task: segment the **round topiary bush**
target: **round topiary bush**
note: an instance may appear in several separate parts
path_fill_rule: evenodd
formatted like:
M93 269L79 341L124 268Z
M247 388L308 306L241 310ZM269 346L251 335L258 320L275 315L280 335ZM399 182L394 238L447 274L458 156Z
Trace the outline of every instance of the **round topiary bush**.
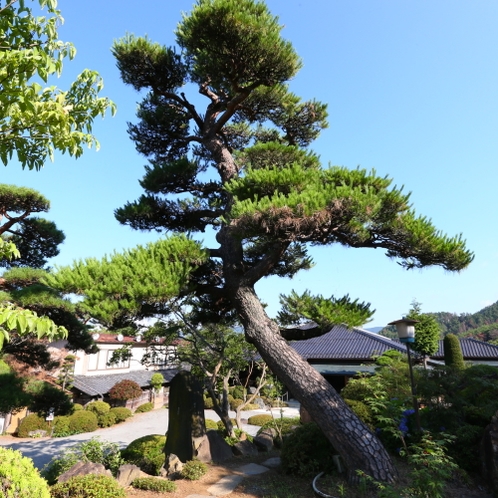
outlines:
M75 411L84 410L84 409L83 405L82 405L78 403L73 403L73 410Z
M121 401L126 401L138 398L142 395L142 390L138 384L134 381L127 379L118 382L111 388L109 392L109 396L112 400Z
M230 400L230 409L234 411L244 402L242 399L238 399L234 398L231 402Z
M307 423L297 428L286 437L283 441L281 452L281 460L283 469L286 473L306 478L314 476L320 472L328 472L334 468L332 456L337 453L316 423Z
M42 417L36 414L31 414L22 419L17 433L18 437L29 437L29 433L33 431L40 430L44 430L48 432L50 428L47 421Z
M159 493L172 492L176 491L177 485L173 482L168 480L151 477L144 477L135 479L131 484L133 488L142 490L151 491Z
M58 483L51 487L50 493L52 498L106 498L127 498L124 489L120 486L116 480L109 476L89 474L87 475L74 476L67 481L62 483Z
M207 395L205 395L204 398L204 408L207 409L212 409L214 405L213 401L211 397Z
M111 408L109 404L103 401L95 401L88 403L85 408L85 410L93 412L98 417L106 414L109 413L110 409Z
M142 471L152 475L159 475L160 469L164 465L165 459L164 449L166 441L166 436L160 435L149 435L137 439L131 442L128 447L121 451L122 457L128 462L137 465Z
M72 434L69 428L69 424L70 416L58 416L54 418L52 434L53 437L64 437L68 436Z
M211 419L206 419L205 422L205 426L207 430L214 429L214 430L218 430L218 423Z
M135 409L135 413L142 413L149 412L153 410L154 406L152 402L148 402L138 406L136 410Z
M242 409L245 411L255 410L259 410L260 408L260 406L256 404L250 403L249 403Z
M31 459L22 456L21 452L7 448L0 447L0 496L8 498L50 498L50 493L48 484L39 474L38 470L35 468Z
M75 434L87 432L91 432L95 431L98 427L98 423L97 416L93 412L84 410L82 411L78 411L72 414L69 418L69 429L73 435Z
M266 414L258 414L260 415L255 415L248 418L248 424L258 426L262 426L267 423L271 422L273 419L272 415Z
M201 478L207 472L208 468L206 464L200 461L196 460L190 460L185 463L180 473L183 479L193 480L197 480Z
M101 428L105 428L110 427L116 424L116 415L113 413L109 412L102 415L98 416L98 426Z
M127 408L123 407L113 407L115 408L111 408L109 413L113 413L115 415L116 419L116 423L120 423L124 421L133 416L133 414L131 410Z

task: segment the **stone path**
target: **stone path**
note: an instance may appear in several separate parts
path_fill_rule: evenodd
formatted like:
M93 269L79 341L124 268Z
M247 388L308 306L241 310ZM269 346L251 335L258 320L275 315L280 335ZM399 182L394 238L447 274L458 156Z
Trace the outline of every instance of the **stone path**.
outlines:
M215 484L211 486L207 489L208 495L200 495L196 494L187 496L186 498L213 498L225 496L233 492L235 488L239 485L242 480L246 477L263 473L267 471L272 467L276 467L280 465L280 457L274 457L265 461L262 465L251 463L235 469L233 474L226 476L221 479Z

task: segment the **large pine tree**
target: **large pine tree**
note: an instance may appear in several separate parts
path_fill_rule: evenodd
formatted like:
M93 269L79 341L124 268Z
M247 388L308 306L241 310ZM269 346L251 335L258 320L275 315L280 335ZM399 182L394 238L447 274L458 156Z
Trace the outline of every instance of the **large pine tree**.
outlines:
M249 0L198 0L191 13L184 15L176 30L179 51L130 35L115 43L113 50L123 81L146 94L138 109L139 122L128 127L137 149L151 161L141 182L146 194L116 211L117 220L131 228L194 234L214 230L217 242L207 250L208 257L184 281L179 294L196 295L198 313L208 323L235 312L243 326L247 340L254 344L271 369L299 400L341 454L352 476L358 468L379 480L390 481L397 475L388 454L370 430L351 412L334 389L288 345L286 338L307 337L324 333L330 325L339 321L354 325L363 324L371 314L368 306L347 298L318 300L307 294L284 299L286 323L298 322L304 318L313 319L318 325L305 329L283 329L268 316L253 287L266 275L290 277L311 265L306 246L338 243L352 248L367 247L381 249L407 269L438 265L455 272L467 266L473 258L460 237L450 238L435 229L428 219L414 215L408 195L391 186L391 180L363 170L338 167L324 168L308 147L326 125L326 105L313 100L304 102L290 91L287 83L297 72L302 64L290 43L281 37L281 27L264 3ZM197 89L206 105L186 93Z

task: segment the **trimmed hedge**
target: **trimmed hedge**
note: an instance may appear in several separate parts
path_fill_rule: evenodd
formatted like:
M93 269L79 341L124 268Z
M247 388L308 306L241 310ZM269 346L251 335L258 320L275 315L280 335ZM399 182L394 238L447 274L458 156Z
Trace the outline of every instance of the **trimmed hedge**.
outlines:
M98 427L98 421L97 417L94 413L90 411L83 410L81 411L77 411L69 417L69 429L73 435L75 434L87 432L91 432L95 431Z
M211 419L206 419L205 422L206 429L211 429L218 430L218 423Z
M128 462L137 465L142 471L152 475L159 475L160 469L164 465L165 459L164 449L166 441L166 436L160 435L149 435L137 439L131 442L126 449L121 450L121 456Z
M206 464L200 461L196 460L190 460L185 463L180 473L181 477L185 479L192 480L197 480L201 478L207 472L208 468Z
M39 430L44 430L48 432L50 430L48 422L42 417L36 414L31 414L22 419L17 433L18 437L23 437L21 438L29 437L29 432Z
M108 412L102 415L98 416L98 423L99 427L104 428L110 427L116 424L116 415L113 413Z
M258 414L260 415L255 415L248 418L248 424L258 426L262 426L270 422L274 419L271 415L267 414Z
M85 408L85 410L93 412L98 417L104 415L109 412L111 408L109 404L103 401L95 401L88 403Z
M153 410L154 406L152 402L148 402L141 405L139 405L135 411L135 413L142 413L149 412Z
M120 423L124 421L133 416L133 414L131 410L127 408L123 407L115 407L110 409L110 413L114 414L116 418L116 423Z

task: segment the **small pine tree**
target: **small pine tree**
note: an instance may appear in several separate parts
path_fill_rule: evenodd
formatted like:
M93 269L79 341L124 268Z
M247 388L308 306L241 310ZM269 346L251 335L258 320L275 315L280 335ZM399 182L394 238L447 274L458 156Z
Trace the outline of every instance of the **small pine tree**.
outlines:
M452 367L456 369L464 369L465 365L461 348L460 342L457 336L453 334L447 334L444 339L444 361L446 366Z

